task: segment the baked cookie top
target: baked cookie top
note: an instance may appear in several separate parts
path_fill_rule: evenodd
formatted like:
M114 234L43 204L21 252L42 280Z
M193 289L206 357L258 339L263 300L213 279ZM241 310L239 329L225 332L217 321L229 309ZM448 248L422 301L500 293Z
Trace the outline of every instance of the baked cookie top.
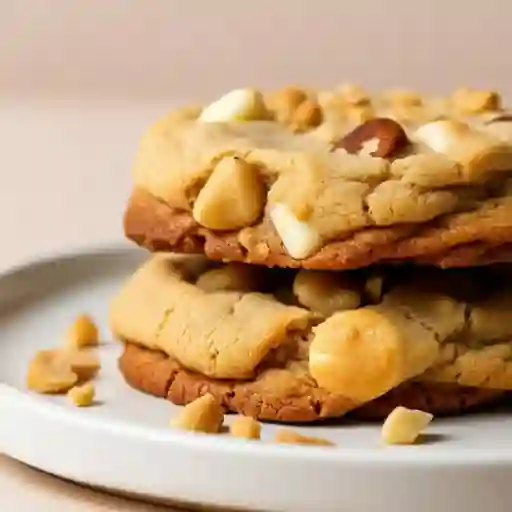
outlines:
M509 273L502 270L489 269L454 271L403 269L398 273L390 269L341 272L293 271L235 264L215 265L203 259L178 259L174 256L159 254L154 256L129 279L110 306L111 331L119 338L169 355L185 368L214 379L247 381L255 378L269 362L275 367L277 361L291 372L314 379L318 386L354 404L365 403L412 379L494 389L512 389L512 321L509 314L512 304Z
M204 107L193 107L174 112L157 122L143 137L134 164L134 184L136 189L150 195L176 212L184 213L201 229L215 233L235 233L238 244L251 256L247 260L257 262L262 251L276 252L271 240L277 241L289 259L301 262L314 257L330 244L372 229L419 225L462 212L473 211L498 200L504 200L509 208L509 178L512 167L512 125L496 92L457 89L449 98L429 98L403 91L393 91L369 96L355 86L328 92L289 88L267 95L252 89L237 90ZM334 260L330 268L344 268Z

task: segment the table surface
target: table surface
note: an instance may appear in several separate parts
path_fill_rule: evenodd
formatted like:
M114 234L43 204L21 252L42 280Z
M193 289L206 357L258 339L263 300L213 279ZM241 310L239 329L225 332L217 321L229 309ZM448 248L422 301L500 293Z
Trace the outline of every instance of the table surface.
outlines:
M122 238L121 229L122 210L130 188L130 168L137 142L142 130L170 106L165 104L140 104L111 101L94 102L56 101L35 102L21 99L4 102L1 106L0 135L4 157L1 173L0 202L0 228L5 241L0 252L0 271L23 259L55 249ZM0 510L86 512L171 510L167 507L146 504L115 497L61 480L27 467L0 454Z

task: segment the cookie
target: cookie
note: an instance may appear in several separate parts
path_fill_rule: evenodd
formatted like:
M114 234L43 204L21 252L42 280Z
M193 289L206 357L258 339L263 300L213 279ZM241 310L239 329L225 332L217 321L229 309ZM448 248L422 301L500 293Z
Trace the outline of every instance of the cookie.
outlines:
M183 367L216 383L238 382L237 389L242 390L249 384L252 394L256 384L265 394L280 386L284 389L280 396L329 396L328 404L336 404L336 415L362 405L398 388L405 382L440 383L494 390L512 390L512 334L510 278L504 270L474 269L451 271L410 269L348 272L295 271L234 264L216 265L201 258L177 258L163 253L151 257L123 286L110 306L110 325L115 337L124 342L133 342L150 350L163 353ZM333 416L329 409L321 415Z
M125 236L148 249L204 254L211 259L275 266L326 269L360 268L377 261L409 260L434 262L441 266L465 266L488 261L508 261L512 237L510 179L512 164L512 141L491 127L504 123L497 97L493 92L458 90L445 109L446 118L402 124L395 118L377 115L384 105L400 105L414 110L422 107L423 99L399 92L380 99L377 111L350 127L330 122L332 109L344 111L344 107L323 107L319 92L288 89L266 103L263 93L250 89L233 91L200 111L196 118L169 116L156 123L142 138L135 160L133 174L134 189L124 215ZM360 93L339 93L348 110L366 108L373 101ZM488 121L484 114L495 113L495 123ZM335 124L340 131L326 136ZM466 111L470 118L463 120L459 111Z
M286 251L272 226L265 223L247 230L243 244L238 232L222 232L206 229L198 224L189 212L173 209L144 190L138 189L133 192L124 215L124 229L126 236L137 244L154 252L169 251L181 253L204 254L208 259L220 261L236 261L273 267L339 270L360 268L379 263L411 262L438 266L444 268L482 266L491 264L512 262L512 197L488 200L471 211L450 214L420 226L403 225L380 228L371 228L359 231L340 241L329 242L315 254L305 259L293 259Z
M304 373L300 373L295 370L272 368L264 370L257 378L249 382L213 380L183 368L177 361L161 352L152 351L132 343L126 343L119 361L119 368L126 382L136 389L155 396L165 398L177 405L184 405L208 392L214 395L228 411L243 414L264 421L307 423L322 419L341 417L349 411L351 416L363 419L380 419L385 417L398 405L430 412L438 416L457 414L498 401L502 393L497 391L463 387L455 385L417 382L406 383L377 399L356 409L354 404L317 387L314 381Z

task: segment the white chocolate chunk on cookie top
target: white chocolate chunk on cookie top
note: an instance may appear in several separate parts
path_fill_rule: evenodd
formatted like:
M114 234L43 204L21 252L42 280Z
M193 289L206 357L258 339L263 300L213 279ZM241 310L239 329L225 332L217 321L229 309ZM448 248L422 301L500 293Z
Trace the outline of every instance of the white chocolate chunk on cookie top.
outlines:
M201 113L199 117L199 122L220 122L245 121L263 119L267 119L268 115L263 96L260 92L253 89L245 88L247 89L236 89L226 94L206 107Z
M322 244L322 240L319 234L314 227L305 222L298 219L286 204L277 203L270 209L270 217L276 230L280 237L288 253L295 259L304 259L318 250Z
M424 143L434 151L444 155L461 165L463 170L465 179L468 183L477 182L485 178L487 174L491 174L497 171L507 171L512 169L512 146L502 142L497 138L471 127L467 124L459 121L449 120L442 120L422 125L414 134L414 138Z

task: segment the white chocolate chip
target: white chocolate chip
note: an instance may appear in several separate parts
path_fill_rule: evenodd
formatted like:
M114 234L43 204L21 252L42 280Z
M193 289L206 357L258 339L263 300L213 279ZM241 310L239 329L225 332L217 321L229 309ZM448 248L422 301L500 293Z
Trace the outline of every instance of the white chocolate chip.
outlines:
M435 152L444 153L448 153L455 142L456 144L458 140L469 128L465 124L457 121L449 120L441 120L428 123L422 126L416 130L414 137L428 146Z
M298 259L302 259L306 258L316 251L322 245L322 240L319 233L309 224L296 218L288 206L282 203L277 203L270 209L270 217L278 234L280 236L284 246L292 258Z
M383 442L387 444L413 444L421 433L433 419L433 415L424 411L408 409L399 405L392 411L385 420L381 430L381 437Z
M236 89L226 94L216 101L212 103L203 110L199 117L199 121L204 122L223 122L265 119L267 116L267 111L262 94L256 90L245 88L247 89Z
M434 151L442 154L461 165L465 182L477 182L487 175L499 171L508 171L512 166L512 147L489 134L471 127L467 124L459 121L449 120L442 120L425 124L416 131L413 137L427 146Z

